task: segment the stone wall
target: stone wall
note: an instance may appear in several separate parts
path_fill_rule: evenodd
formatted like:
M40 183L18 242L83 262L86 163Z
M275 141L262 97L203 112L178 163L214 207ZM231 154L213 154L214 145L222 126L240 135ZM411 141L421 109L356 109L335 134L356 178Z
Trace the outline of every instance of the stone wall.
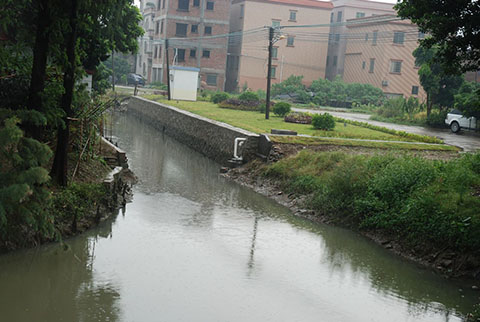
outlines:
M132 97L129 102L127 112L132 114L167 135L203 154L221 164L226 164L227 161L233 157L234 145L234 139L239 137L248 139L247 140L240 151L244 161L252 160L256 155L258 151L259 135L224 123L211 120L177 108L138 97Z

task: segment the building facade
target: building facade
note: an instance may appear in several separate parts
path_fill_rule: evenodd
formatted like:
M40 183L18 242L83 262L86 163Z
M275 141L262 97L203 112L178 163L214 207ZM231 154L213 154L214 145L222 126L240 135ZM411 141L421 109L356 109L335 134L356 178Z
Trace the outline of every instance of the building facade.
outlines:
M326 79L333 80L339 74L342 78L344 74L344 69L345 53L347 44L347 40L346 36L348 29L346 24L347 20L358 18L369 17L388 14L396 14L392 3L387 3L364 0L331 0L334 7L330 17L330 21L331 25L329 34L328 57L326 73Z
M348 83L366 83L382 89L388 97L397 97L402 96L406 98L412 96L416 97L421 101L426 100L426 94L419 81L418 68L415 63L415 59L412 53L418 46L418 40L425 36L419 32L417 27L408 20L401 20L395 15L375 16L375 21L368 17L349 20L347 36L349 40L346 44L343 80Z
M150 82L159 82L166 83L167 40L169 61L171 66L196 67L200 69L199 78L199 87L204 89L223 90L225 83L225 75L227 55L227 45L228 39L230 0L167 0L149 1L141 0L141 11L144 18L143 25L146 32L140 41L140 47L137 62L137 73L141 74Z
M226 91L237 91L243 88L249 88L253 90L266 89L268 54L268 30L265 26L277 27L275 34L275 41L272 53L272 84L283 81L291 75L304 76L303 81L308 84L317 79L325 77L325 67L328 45L326 41L317 41L313 38L312 33L327 35L330 27L326 26L315 28L302 28L297 26L319 24L328 24L333 6L328 2L309 0L233 0L230 17L230 29L231 35L229 43Z

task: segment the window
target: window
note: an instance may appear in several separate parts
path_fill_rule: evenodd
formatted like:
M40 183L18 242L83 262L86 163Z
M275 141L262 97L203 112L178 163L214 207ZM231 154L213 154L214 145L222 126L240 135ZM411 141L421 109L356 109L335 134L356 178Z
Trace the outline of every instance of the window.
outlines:
M277 77L276 76L276 68L277 68L276 66L272 66L271 69L270 77L273 78Z
M162 19L160 29L160 33L163 33L164 27L164 22Z
M187 24L176 23L176 31L175 35L181 37L186 37L187 33Z
M420 31L418 33L418 39L424 39L425 37L425 33L424 33Z
M160 25L159 22L156 22L155 33L158 34L159 32L159 28L160 30L159 25Z
M390 69L390 73L394 73L398 74L401 73L402 61L391 61Z
M369 39L369 33L366 33L365 36L365 41L368 41Z
M342 17L343 13L342 11L339 11L337 17L337 22L341 22L342 21Z
M195 7L199 7L200 5L200 0L193 0L193 6Z
M214 2L211 1L207 1L206 5L206 9L209 10L214 10Z
M292 21L296 21L296 15L297 11L292 10L291 9L290 14L289 20Z
M280 27L280 21L278 20L272 20L272 27L276 28L279 27Z
M372 45L376 45L377 43L378 31L373 31L373 34Z
M327 56L326 66L327 65L328 66L329 65L330 57L331 56Z
M196 56L196 49L190 49L190 57L195 58Z
M333 40L333 34L330 33L329 36L329 40L328 40L330 44Z
M198 25L192 25L191 28L191 33L198 33Z
M356 18L361 18L365 17L365 12L356 12Z
M144 53L147 53L148 47L147 48L147 43L145 40L144 45Z
M394 44L403 44L404 42L405 32L394 32L394 36L393 41Z
M287 46L293 47L294 45L294 37L292 36L288 36L287 39Z
M162 4L162 8L165 8L165 4L166 0L163 0Z
M333 22L334 20L334 14L332 11L330 18L330 22Z
M412 95L418 95L419 91L419 86L412 86Z
M176 48L175 51L176 49L177 62L184 62L185 60L185 49L180 49Z
M362 69L364 70L366 67L366 63L364 60L362 63Z
M340 39L340 34L336 33L338 34L335 34L335 42L337 42L338 43Z
M210 26L205 26L205 29L204 34L207 35L211 35L212 33L212 27Z
M243 18L244 16L244 5L242 5L244 4L240 5L240 18Z
M206 81L207 85L214 86L218 85L217 84L217 74L207 74L206 77Z
M178 0L178 11L188 11L189 9L189 0Z
M278 57L277 58L278 54L278 47L273 47L272 50L272 57L273 59L277 59Z
M210 58L210 50L203 50L202 55L202 57L206 58Z
M369 73L374 73L375 63L375 59L373 58L370 59Z
M157 58L157 53L158 49L156 45L155 47L154 54L154 58Z
M333 56L333 66L337 66L337 62L338 58L337 56Z
M158 55L159 59L161 57L162 53L162 48L163 47L159 46Z
M139 65L139 67L141 67L142 55L139 55L139 61L138 59Z

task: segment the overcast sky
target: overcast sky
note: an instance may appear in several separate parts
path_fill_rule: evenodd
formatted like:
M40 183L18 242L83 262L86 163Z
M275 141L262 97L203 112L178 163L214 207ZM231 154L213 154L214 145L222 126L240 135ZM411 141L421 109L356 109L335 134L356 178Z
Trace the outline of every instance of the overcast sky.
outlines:
M373 1L382 2L395 3L398 1L396 0L377 0L379 1L375 0L370 0ZM135 0L135 3L138 7L139 5L139 0Z

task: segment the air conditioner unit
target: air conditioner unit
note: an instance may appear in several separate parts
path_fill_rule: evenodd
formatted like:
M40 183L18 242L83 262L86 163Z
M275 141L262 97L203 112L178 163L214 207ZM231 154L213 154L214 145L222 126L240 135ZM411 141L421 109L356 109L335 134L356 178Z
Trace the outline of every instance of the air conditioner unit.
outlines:
M388 80L382 80L382 86L384 87L388 86Z

